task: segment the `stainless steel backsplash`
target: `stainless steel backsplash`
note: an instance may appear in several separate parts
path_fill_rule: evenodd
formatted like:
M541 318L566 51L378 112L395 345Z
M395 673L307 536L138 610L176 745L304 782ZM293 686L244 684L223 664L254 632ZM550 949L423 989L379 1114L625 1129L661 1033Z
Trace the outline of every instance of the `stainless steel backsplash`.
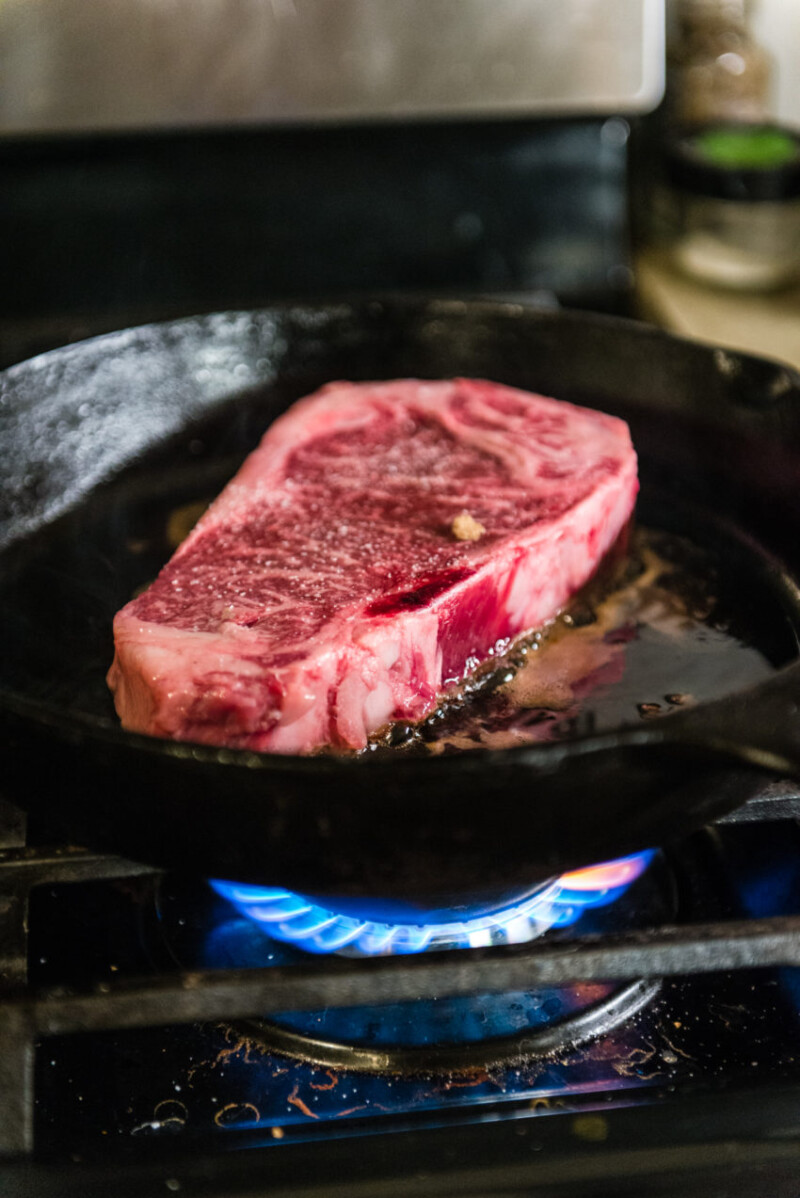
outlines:
M0 0L0 134L63 133L84 131L438 117L523 116L558 113L634 113L654 108L662 93L664 0Z

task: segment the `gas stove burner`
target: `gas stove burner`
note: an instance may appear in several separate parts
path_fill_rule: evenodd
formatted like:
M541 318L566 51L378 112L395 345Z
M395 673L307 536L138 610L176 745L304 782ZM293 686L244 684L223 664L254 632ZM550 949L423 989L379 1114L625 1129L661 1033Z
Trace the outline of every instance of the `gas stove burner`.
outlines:
M413 919L393 920L381 917L388 905L366 900L338 912L322 902L279 888L212 881L211 886L241 914L256 922L269 936L316 954L334 953L363 956L409 954L425 951L525 943L554 928L565 928L575 923L585 910L613 904L645 870L655 854L650 850L565 874L517 900L495 908L460 907L451 911L417 912Z
M467 1073L564 1053L632 1019L659 992L659 979L641 979L628 983L600 982L428 1000L398 1001L375 1006L281 1013L236 1023L237 1034L263 1050L324 1067L403 1077ZM521 899L489 909L463 908L457 918L435 910L431 924L385 923L394 933L386 936L381 952L420 951L424 948L467 947L508 943L545 933L556 939L650 927L675 917L676 882L662 853L649 851L561 876ZM231 904L225 884L209 884L168 874L155 883L154 907L161 949L166 949L169 961L185 969L292 967L307 959L306 949L292 935L274 936L273 928L303 918L308 940L331 932L333 921L324 929L314 925L318 909L339 920L316 900L280 900L281 917L271 921L257 920L239 906L254 887L229 887L239 895ZM342 919L362 928L345 946L344 921L339 926L340 947L363 954L363 944L375 948L378 934L362 925L380 923L376 916L410 909L399 902L384 902L367 917L367 900L342 901ZM298 901L304 901L306 913L295 916ZM417 927L416 941L403 929Z

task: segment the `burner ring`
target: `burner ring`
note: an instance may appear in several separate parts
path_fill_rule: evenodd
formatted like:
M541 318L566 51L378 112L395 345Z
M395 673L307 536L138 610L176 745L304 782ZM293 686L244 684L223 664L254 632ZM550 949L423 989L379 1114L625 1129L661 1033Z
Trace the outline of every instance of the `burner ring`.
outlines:
M514 1035L468 1043L447 1045L368 1047L321 1039L283 1027L267 1020L254 1019L238 1021L233 1026L263 1050L320 1067L349 1070L378 1075L407 1077L476 1072L495 1067L504 1067L570 1050L609 1032L638 1013L656 997L661 987L661 979L640 979L621 986L606 997L558 1022L534 1031L524 1029Z
M509 896L500 904L464 906L436 911L419 911L373 899L323 900L270 886L256 886L211 879L210 886L236 910L275 939L297 946L308 952L368 956L421 952L433 949L481 947L497 943L517 943L531 941L551 929L571 926L587 909L611 906L651 864L656 852L650 849L558 876L526 894Z

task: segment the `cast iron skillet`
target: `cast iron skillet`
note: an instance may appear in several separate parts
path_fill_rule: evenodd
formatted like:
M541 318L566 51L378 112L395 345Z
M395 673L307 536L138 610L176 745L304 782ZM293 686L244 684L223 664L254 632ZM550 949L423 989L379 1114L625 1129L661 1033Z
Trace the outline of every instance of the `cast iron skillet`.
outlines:
M800 379L782 366L680 341L633 322L494 304L392 299L214 315L134 329L54 351L6 371L0 383L0 565L2 791L58 835L150 862L241 881L267 882L325 896L376 895L421 907L524 891L553 873L670 840L745 801L763 781L763 769L800 776L800 663L794 661L800 602L793 580L800 541ZM444 377L487 377L621 413L629 420L641 460L642 500L649 520L713 543L747 595L752 620L776 642L780 669L756 688L655 721L562 743L424 759L289 758L163 742L120 730L102 680L110 658L112 614L160 563L137 558L138 521L160 491L189 497L218 488L274 416L294 399L332 378Z

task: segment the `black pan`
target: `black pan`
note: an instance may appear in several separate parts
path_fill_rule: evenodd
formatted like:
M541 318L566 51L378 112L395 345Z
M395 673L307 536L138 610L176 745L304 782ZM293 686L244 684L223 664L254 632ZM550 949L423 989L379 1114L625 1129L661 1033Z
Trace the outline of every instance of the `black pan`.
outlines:
M0 530L2 659L0 665L3 791L52 833L149 862L241 881L267 882L326 896L377 895L427 906L527 889L553 873L666 842L744 802L763 781L763 769L800 775L800 668L796 656L800 601L793 579L800 564L800 380L782 366L677 340L634 322L481 303L386 300L216 315L135 329L55 351L6 371L0 386ZM164 742L120 730L102 679L110 659L112 614L157 568L141 534L149 506L214 493L275 415L294 399L332 378L484 376L620 413L629 420L641 460L642 510L647 520L707 544L731 576L756 635L766 642L777 670L757 687L659 719L561 743L430 758L290 758Z

